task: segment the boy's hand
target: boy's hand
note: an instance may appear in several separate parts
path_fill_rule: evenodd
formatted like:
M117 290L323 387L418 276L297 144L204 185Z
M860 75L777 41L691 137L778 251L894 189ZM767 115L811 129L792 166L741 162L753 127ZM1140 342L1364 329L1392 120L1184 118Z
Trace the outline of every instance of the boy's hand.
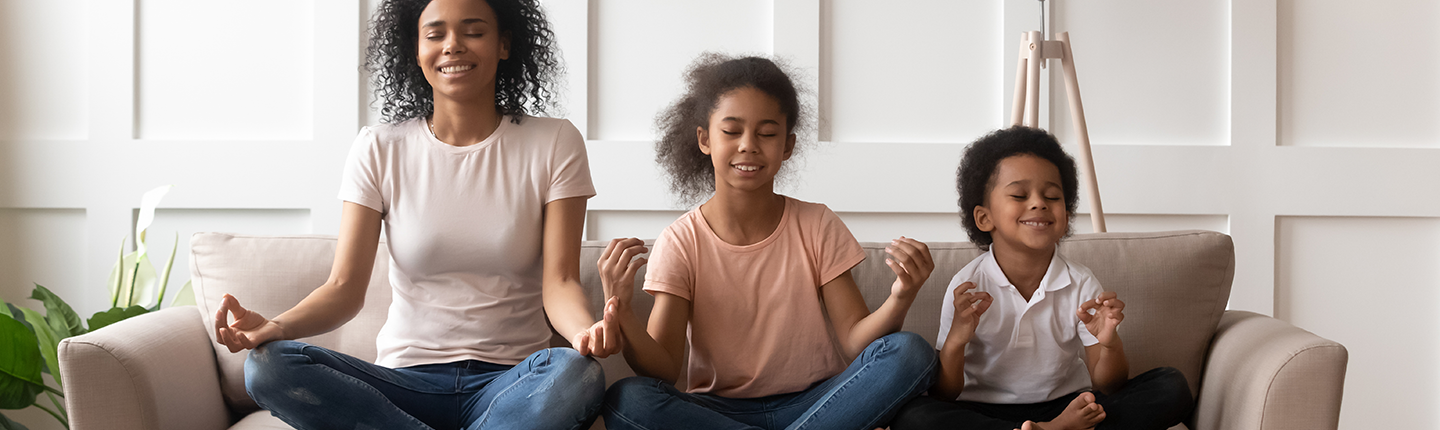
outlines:
M892 286L891 296L912 298L916 295L934 269L934 263L926 244L903 236L895 240L885 250L891 257L886 259L886 265L890 267L897 277Z
M972 339L980 317L990 306L993 302L993 298L986 292L968 292L977 286L971 282L966 282L955 288L953 302L955 311L946 340L947 344L965 345Z
M1116 329L1124 318L1123 310L1125 306L1124 302L1120 301L1115 292L1103 292L1095 300L1085 301L1077 311L1077 315L1087 328L1097 339L1102 346L1111 347L1115 346L1119 338ZM1093 315L1089 313L1092 310L1096 311Z

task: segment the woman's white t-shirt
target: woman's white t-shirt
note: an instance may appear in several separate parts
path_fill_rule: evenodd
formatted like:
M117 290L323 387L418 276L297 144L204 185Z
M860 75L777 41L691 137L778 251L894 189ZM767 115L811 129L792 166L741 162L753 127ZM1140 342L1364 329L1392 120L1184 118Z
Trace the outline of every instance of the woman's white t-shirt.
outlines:
M526 117L517 125L507 115L493 135L476 144L458 148L440 141L431 133L424 118L361 129L347 161L339 198L381 212L390 258L389 278L394 293L387 320L377 337L378 364L394 368L472 359L501 364L517 364L534 352L547 347L551 335L543 311L541 286L543 206L553 200L594 195L583 137L567 119Z

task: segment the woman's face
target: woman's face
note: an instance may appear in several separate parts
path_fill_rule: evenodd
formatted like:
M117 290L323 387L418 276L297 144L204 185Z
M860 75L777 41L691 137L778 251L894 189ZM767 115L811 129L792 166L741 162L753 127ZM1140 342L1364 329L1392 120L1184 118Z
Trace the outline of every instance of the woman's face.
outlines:
M417 62L434 91L435 99L445 98L460 101L475 101L493 103L495 94L495 78L499 61L508 58L508 38L500 33L498 18L493 10L485 0L433 0L422 12L419 19Z

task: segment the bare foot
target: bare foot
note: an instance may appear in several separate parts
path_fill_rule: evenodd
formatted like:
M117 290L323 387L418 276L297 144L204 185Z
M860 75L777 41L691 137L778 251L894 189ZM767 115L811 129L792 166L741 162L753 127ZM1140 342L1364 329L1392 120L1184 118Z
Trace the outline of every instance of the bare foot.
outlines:
M1094 394L1085 392L1076 397L1059 416L1049 422L1041 423L1026 422L1022 430L1080 430L1091 429L1104 420L1106 415L1101 405L1095 402Z

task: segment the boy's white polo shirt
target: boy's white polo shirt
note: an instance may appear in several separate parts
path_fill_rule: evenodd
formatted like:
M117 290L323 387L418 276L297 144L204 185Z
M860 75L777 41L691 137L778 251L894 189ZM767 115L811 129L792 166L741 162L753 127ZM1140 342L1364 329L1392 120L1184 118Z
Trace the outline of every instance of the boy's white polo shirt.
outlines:
M937 348L943 348L954 316L954 290L964 282L972 282L978 287L971 292L988 292L993 298L993 303L980 318L975 334L965 351L965 387L957 400L1002 404L1026 404L1044 402L1090 387L1091 381L1083 359L1084 347L1099 343L1075 314L1082 302L1095 299L1104 290L1088 268L1066 260L1056 251L1039 287L1029 301L1025 300L999 267L992 249L965 266L954 276L943 299Z

